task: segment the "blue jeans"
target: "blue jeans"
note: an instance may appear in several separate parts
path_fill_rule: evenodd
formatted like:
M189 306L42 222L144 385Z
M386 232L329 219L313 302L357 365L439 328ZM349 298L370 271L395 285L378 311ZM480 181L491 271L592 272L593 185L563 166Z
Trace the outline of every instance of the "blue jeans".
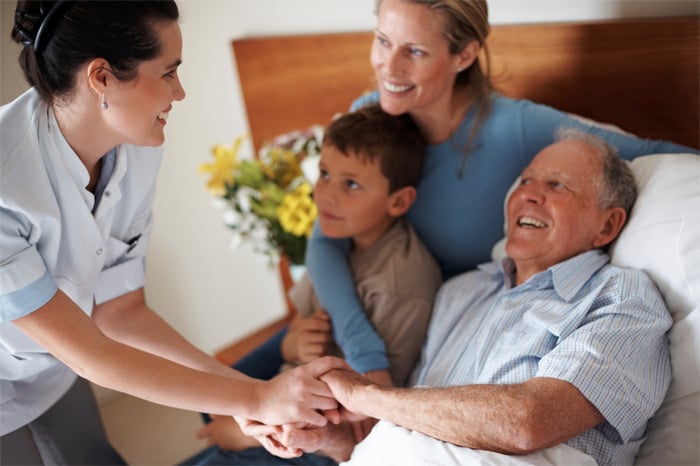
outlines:
M281 343L289 328L285 327L261 345L248 354L235 364L234 363L233 368L251 377L264 380L269 380L278 374L280 367L284 362L281 352Z
M245 466L254 465L258 466L279 465L296 465L300 466L333 465L338 465L335 461L328 457L320 455L310 454L305 454L298 458L286 459L280 458L269 453L262 447L252 448L241 451L233 451L223 450L215 446L212 446L200 452L180 464L184 466L221 466L225 465L238 466Z

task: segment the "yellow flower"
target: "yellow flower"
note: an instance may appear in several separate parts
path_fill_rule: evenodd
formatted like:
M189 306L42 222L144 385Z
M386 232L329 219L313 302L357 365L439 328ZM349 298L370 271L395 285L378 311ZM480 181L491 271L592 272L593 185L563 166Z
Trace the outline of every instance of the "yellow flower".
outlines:
M201 163L198 168L200 173L209 173L211 176L207 184L207 188L212 195L222 196L226 193L226 184L233 184L234 180L234 171L238 165L237 154L244 137L240 135L234 142L232 146L218 145L213 146L211 151L214 159L212 163Z
M317 208L311 197L312 188L310 184L306 182L299 186L292 192L286 193L278 210L279 221L284 231L300 237L305 236L306 238L310 237L317 214Z

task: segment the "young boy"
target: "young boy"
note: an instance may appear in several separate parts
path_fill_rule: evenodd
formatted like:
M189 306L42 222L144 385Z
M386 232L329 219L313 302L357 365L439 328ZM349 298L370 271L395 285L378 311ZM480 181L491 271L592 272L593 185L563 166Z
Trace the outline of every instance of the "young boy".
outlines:
M388 384L403 385L418 357L428 325L435 293L442 281L439 267L403 216L415 200L417 183L421 175L426 144L409 115L390 116L374 105L337 118L326 128L319 166L320 176L314 188L314 199L318 207L320 228L324 235L334 238L349 238L352 242L350 262L358 293L363 303L367 317L384 341L391 367L389 371L375 371L372 379ZM326 354L340 355L353 349L339 348L333 342L329 319L318 303L309 278L306 274L289 294L299 314L282 343L282 354L289 364L301 364ZM214 422L204 427L199 433L221 448L235 450L258 445L254 439L244 436L232 419L217 418Z

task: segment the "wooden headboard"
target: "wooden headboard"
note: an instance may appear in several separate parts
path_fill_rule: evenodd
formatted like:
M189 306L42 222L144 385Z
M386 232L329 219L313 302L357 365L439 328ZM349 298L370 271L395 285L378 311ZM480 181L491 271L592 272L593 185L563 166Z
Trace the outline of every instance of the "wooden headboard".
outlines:
M491 74L497 89L509 96L528 99L603 122L611 123L643 137L669 140L696 148L700 147L699 17L622 20L598 22L531 25L495 25L488 41L491 52ZM373 87L373 74L368 60L373 32L358 32L240 39L233 41L233 48L254 146L258 148L278 134L314 124L326 125L334 114L346 111L354 98Z

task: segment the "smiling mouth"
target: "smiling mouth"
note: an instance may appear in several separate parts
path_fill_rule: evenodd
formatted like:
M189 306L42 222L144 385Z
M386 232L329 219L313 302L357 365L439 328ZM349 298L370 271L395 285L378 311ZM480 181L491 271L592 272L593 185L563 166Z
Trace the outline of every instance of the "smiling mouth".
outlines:
M399 85L393 84L387 81L383 81L383 88L388 91L394 93L403 93L411 90L416 86L410 85Z
M532 228L543 228L547 227L547 224L539 220L532 217L523 216L518 219L517 225L521 227Z
M160 120L167 121L167 120L169 116L169 112L160 112L157 118Z

